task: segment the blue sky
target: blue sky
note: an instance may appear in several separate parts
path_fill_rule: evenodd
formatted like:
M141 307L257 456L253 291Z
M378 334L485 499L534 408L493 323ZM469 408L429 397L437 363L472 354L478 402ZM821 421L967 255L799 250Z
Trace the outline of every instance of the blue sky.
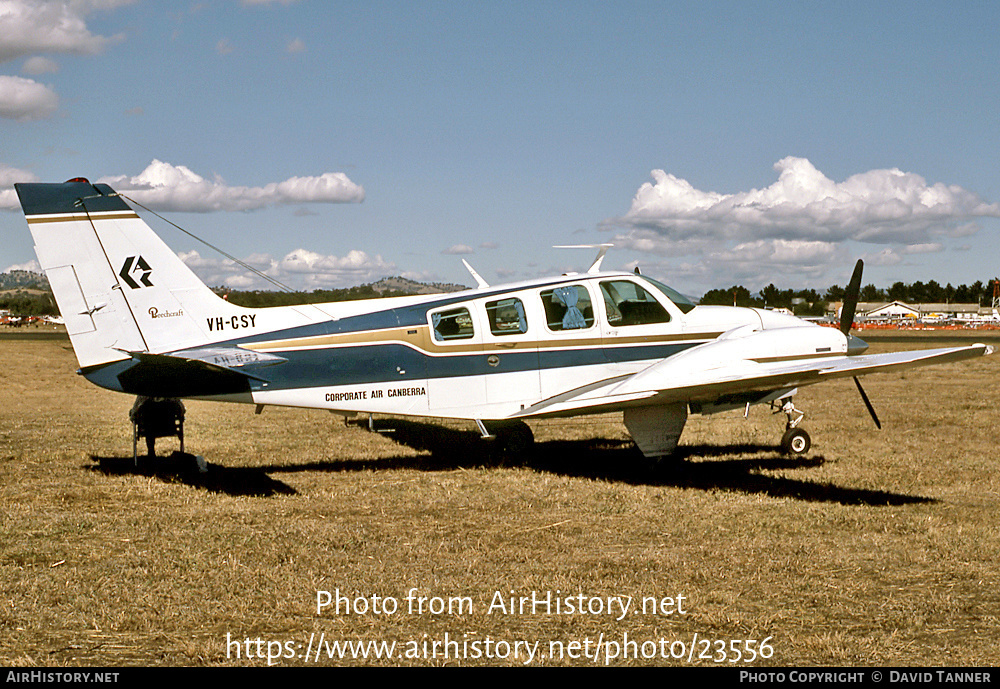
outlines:
M552 245L613 242L605 267L641 269L692 295L731 285L823 288L846 282L856 258L866 258L866 281L885 287L898 280L970 283L1000 274L1000 74L1000 6L995 3L529 2L169 2L0 0L0 268L32 265L31 241L11 188L16 181L60 181L77 176L106 181L189 230L297 288L346 286L392 275L475 284L460 263L464 257L491 283L586 268L594 252L551 249ZM260 284L155 218L149 222L209 283L245 287Z

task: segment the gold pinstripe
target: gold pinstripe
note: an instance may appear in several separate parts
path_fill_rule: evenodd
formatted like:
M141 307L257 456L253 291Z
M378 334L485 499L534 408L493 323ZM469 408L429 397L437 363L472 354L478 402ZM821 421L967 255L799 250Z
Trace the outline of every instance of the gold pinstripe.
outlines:
M324 335L242 344L243 348L261 352L381 344L395 342L407 344L428 354L435 355L520 351L535 349L553 349L601 347L611 344L615 346L649 344L665 344L713 339L722 333L717 332L630 336L620 336L607 340L597 337L549 340L517 340L462 344L443 344L433 340L429 325L412 326L357 332Z
M26 216L26 220L28 224L32 224L62 222L71 222L83 220L139 219L139 216L133 212L112 212L108 213L96 213L64 214L56 216Z

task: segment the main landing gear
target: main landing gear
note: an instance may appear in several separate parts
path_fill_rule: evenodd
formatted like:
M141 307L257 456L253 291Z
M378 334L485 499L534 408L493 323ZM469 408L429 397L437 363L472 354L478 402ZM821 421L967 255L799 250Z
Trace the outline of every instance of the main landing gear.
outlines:
M795 407L790 396L779 401L781 405L778 411L785 413L787 419L786 428L781 440L780 446L783 453L791 455L803 455L811 448L811 440L809 434L798 426L804 417L804 413ZM772 407L778 407L778 402L772 402Z
M530 427L524 422L520 420L489 421L485 423L477 418L476 422L482 438L493 442L496 449L505 457L511 459L524 457L532 451L534 444L534 437Z

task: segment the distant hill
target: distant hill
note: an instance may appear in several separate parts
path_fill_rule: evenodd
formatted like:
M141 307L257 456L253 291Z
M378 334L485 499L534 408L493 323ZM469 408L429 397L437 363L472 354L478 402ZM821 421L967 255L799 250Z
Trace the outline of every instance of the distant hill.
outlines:
M49 284L44 274L23 270L15 270L5 273L0 273L0 290L21 289L29 289L45 291L49 291Z
M470 288L466 286L452 283L422 283L399 276L384 278L369 285L373 290L380 293L389 292L404 292L408 294L429 294L461 291Z
M214 292L236 304L251 307L260 307L309 303L315 303L461 291L469 287L450 283L423 283L399 276L384 278L376 282L349 288L290 293L266 291L241 291L218 287L213 288ZM0 308L22 315L54 315L58 313L51 295L51 289L45 276L31 271L16 270L0 274Z
M398 276L381 279L376 282L348 288L317 290L306 292L243 291L219 287L212 288L215 292L235 304L252 308L310 303L321 303L367 299L460 291L469 288L465 286L447 283L422 283Z

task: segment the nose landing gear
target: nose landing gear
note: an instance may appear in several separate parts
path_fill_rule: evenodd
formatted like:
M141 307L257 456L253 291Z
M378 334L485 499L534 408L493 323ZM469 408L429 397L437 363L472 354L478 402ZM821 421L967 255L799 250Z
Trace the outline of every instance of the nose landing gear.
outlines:
M804 416L804 412L795 408L791 396L780 400L781 404L779 411L785 413L787 419L786 428L781 440L780 446L783 453L791 455L803 455L811 448L811 438L805 430L798 427ZM773 402L771 407L777 407L777 402Z

